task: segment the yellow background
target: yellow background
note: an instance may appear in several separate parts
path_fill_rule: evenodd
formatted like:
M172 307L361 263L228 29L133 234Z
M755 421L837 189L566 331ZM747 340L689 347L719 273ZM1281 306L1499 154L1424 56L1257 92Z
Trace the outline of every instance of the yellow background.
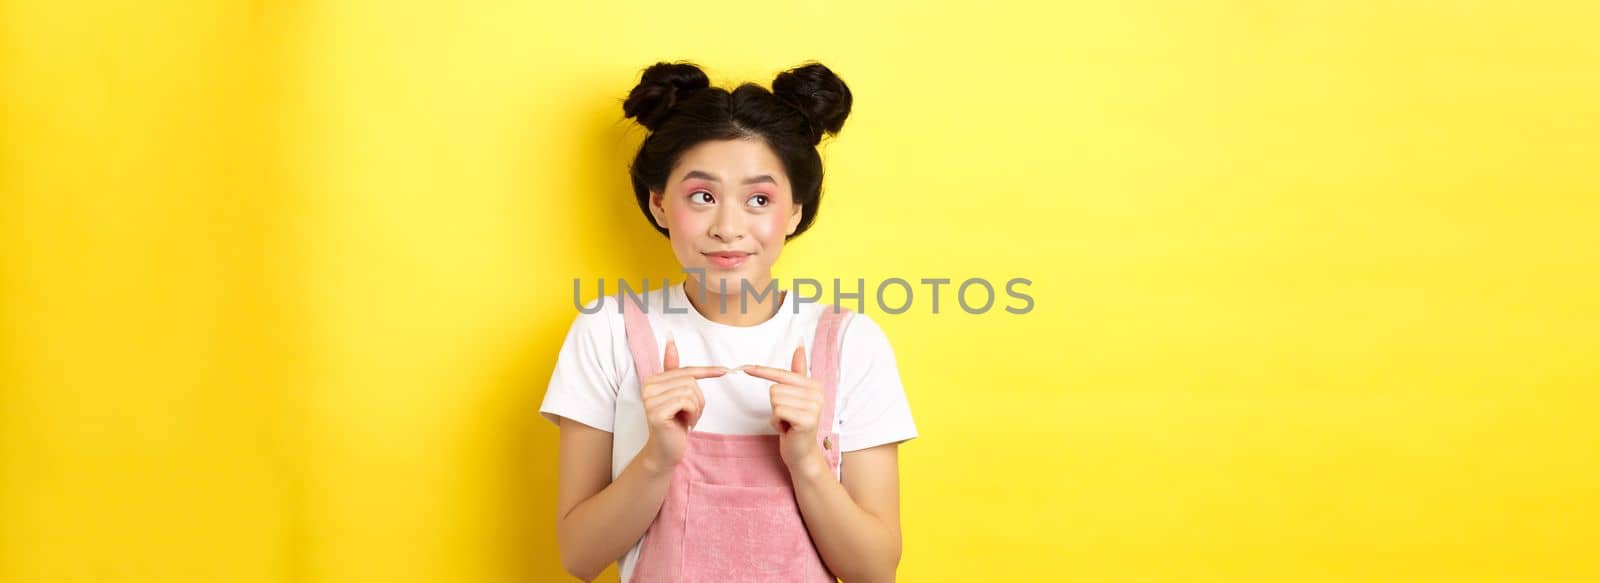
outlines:
M1337 581L1600 580L1600 397L1600 164L1600 11L1593 2L1201 2L873 4L435 2L69 2L0 0L0 581L560 581L553 529L555 429L535 414L572 309L572 278L672 276L677 264L630 199L624 166L643 133L620 118L620 101L651 61L693 58L719 83L758 80L814 57L841 73L857 97L842 135L826 147L828 199L816 228L787 250L780 276L1033 279L1034 312L970 316L952 307L875 316L891 337L922 436L903 448L904 581L1037 580Z

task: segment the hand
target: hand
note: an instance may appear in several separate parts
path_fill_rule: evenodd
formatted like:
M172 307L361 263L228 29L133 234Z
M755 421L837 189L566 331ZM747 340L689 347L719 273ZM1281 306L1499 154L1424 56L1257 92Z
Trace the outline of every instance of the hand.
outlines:
M719 377L730 371L724 367L680 367L675 342L669 339L666 346L662 371L645 379L641 392L649 434L647 441L640 454L658 471L667 471L676 467L685 452L688 432L699 420L705 404L703 393L697 384L697 379Z
M823 458L818 441L820 414L825 401L821 383L807 376L807 362L804 349L801 345L794 353L790 370L754 365L741 367L748 375L776 382L769 389L772 408L771 424L780 436L780 453L785 463L791 470ZM830 428L823 431L831 432Z

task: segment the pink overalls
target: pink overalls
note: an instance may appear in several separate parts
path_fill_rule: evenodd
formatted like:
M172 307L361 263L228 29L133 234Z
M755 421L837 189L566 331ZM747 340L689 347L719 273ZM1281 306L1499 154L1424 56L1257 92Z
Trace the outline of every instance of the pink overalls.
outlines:
M836 582L822 561L802 519L789 474L780 454L778 434L732 435L689 430L685 454L672 475L670 485L659 513L646 531L630 583ZM811 349L809 374L823 384L824 398L818 433L829 468L836 471L840 462L837 433L832 431L836 394L839 333L851 311L824 305ZM633 301L622 301L627 339L641 383L661 370L662 356L647 318Z

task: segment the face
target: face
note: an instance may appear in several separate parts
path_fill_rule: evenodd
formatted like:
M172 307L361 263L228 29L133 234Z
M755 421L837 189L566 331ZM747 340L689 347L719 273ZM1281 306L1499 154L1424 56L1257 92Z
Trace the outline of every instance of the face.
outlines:
M707 295L721 293L738 294L744 281L755 290L764 291L771 279L771 270L783 248L786 236L794 233L802 217L801 208L793 202L791 186L777 156L761 141L739 139L702 142L683 153L670 173L663 192L652 192L651 212L657 224L667 229L675 255L685 269L704 270ZM695 271L686 274L688 291L698 294L699 278Z

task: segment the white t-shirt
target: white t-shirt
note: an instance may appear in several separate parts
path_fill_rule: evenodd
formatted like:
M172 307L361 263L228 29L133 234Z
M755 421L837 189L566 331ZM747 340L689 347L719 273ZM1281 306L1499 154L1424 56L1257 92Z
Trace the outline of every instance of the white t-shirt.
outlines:
M613 433L611 475L614 480L644 446L649 433L640 396L640 383L628 345L617 299L613 293L591 302L577 315L565 339L539 413L558 425L560 416ZM646 315L656 338L658 351L664 351L668 338L675 339L681 366L734 366L753 364L790 369L795 348L804 345L808 361L815 352L812 343L824 304L807 303L796 306L792 293L783 293L782 304L773 318L753 326L732 326L709 321L691 305L681 283L645 292ZM842 453L913 439L917 434L889 341L880 327L864 314L856 313L847 320L842 333L834 423ZM737 372L698 381L706 402L695 431L734 434L771 434L769 381ZM641 546L637 542L619 562L622 581L627 582Z

